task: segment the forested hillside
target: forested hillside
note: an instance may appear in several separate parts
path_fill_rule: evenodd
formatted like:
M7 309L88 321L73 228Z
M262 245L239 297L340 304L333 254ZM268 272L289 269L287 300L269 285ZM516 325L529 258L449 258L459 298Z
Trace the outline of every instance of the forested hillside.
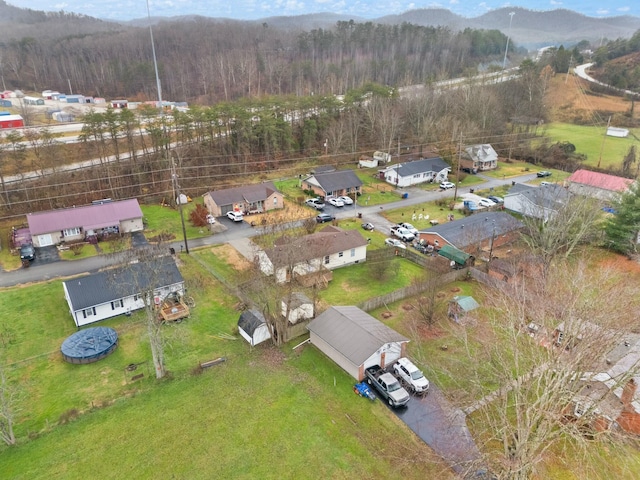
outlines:
M159 23L153 31L165 99L211 104L215 101L274 94L340 94L371 81L392 86L421 83L463 74L468 69L476 71L479 64L501 59L507 38L498 31L466 31L455 33L445 28L421 27L409 24L397 25L376 25L372 23L339 22L333 30L318 29L300 33L247 23L217 23L203 18L190 21ZM66 92L69 80L75 92L112 98L146 99L157 98L149 30L145 28L130 28L121 31L47 39L32 38L1 45L3 75L7 87L38 90L49 88Z

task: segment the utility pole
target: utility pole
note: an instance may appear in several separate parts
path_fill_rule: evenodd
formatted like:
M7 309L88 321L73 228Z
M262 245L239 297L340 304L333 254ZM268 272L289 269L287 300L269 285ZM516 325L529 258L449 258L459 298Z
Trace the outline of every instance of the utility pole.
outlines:
M454 202L456 201L457 197L459 180L460 172L461 154L462 148L462 138L464 137L460 133L460 137L458 149L458 158L457 167L456 178L454 196Z
M515 12L511 12L509 13L510 19L509 26L506 45L505 49L505 53L503 61L503 65L502 69L504 70L506 67L506 63L507 55L509 44L511 33L511 28L513 16L515 15Z
M149 7L149 1L147 0L146 3L148 15L149 27L151 42L153 58L157 88L159 105L158 105L161 115L163 111L161 85L158 70L154 41L152 30L152 26Z
M181 220L184 244L186 253L189 254L189 249L187 239L186 230L183 212L182 201L181 193L180 188L178 181L178 176L176 172L175 158L172 155L171 162L171 169L172 183L178 206ZM177 156L177 152L173 152L173 153Z
M600 153L599 158L597 165L597 168L600 168L602 157L605 142L610 124L611 120L611 116L609 116L607 124L601 145Z

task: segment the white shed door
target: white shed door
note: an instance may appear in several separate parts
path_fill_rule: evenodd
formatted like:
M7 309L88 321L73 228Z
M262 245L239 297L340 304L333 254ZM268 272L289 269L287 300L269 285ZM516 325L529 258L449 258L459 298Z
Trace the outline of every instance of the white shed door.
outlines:
M401 352L401 343L397 342L393 342L386 345L385 358L385 366L389 366L400 358Z
M51 234L45 234L43 235L38 235L38 242L40 247L43 247L53 245Z

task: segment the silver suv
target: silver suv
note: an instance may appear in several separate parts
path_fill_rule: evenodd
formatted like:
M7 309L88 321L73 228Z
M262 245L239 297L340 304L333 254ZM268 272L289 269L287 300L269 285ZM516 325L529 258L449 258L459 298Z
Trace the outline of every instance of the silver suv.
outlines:
M426 394L429 388L429 382L420 370L407 358L400 358L393 368L395 372L409 387L414 393L421 394Z

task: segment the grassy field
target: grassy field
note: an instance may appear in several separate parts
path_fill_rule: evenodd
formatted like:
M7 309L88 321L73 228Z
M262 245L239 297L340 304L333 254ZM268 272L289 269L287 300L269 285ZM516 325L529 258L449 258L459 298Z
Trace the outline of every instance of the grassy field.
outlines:
M630 129L630 135L625 138L620 138L605 136L606 127L583 126L564 123L552 123L545 126L545 134L554 142L563 142L567 141L575 145L576 152L587 156L586 165L596 167L600 161L601 168L619 168L624 157L628 153L630 146L637 145L640 134L640 129Z
M149 240L162 234L167 234L171 238L164 239L170 241L183 238L182 225L180 215L178 209L169 206L155 205L140 205L144 216L145 228L145 235ZM211 231L206 227L199 227L193 226L189 219L189 215L197 203L202 201L200 199L183 206L183 213L187 238L197 238L209 236Z
M167 364L171 376L160 382L153 381L144 323L139 314L100 322L119 331L119 347L110 357L90 365L71 365L64 362L58 352L62 341L76 330L63 297L61 281L3 290L0 303L6 313L0 324L11 379L19 384L19 420L15 430L20 444L12 449L0 445L3 478L22 479L59 478L95 478L97 464L102 478L121 478L125 473L132 478L210 478L214 471L217 478L387 478L398 473L404 478L424 478L425 473L440 478L452 478L445 465L379 402L373 404L352 394L353 379L313 348L277 350L265 345L252 349L242 340L222 340L220 333L237 336L237 299L225 293L224 287L201 269L193 259L185 256L182 270L197 305L189 319L181 324L166 325ZM225 275L233 275L233 269L221 246L194 252ZM228 361L198 375L200 362L224 356ZM145 374L143 379L132 383L124 368L131 363L142 363L137 371ZM400 276L406 284L418 271L410 267ZM362 275L362 296L369 287L378 288ZM335 279L342 284L350 269L343 269ZM34 302L32 298L47 298L48 302ZM404 283L396 279L387 288Z

